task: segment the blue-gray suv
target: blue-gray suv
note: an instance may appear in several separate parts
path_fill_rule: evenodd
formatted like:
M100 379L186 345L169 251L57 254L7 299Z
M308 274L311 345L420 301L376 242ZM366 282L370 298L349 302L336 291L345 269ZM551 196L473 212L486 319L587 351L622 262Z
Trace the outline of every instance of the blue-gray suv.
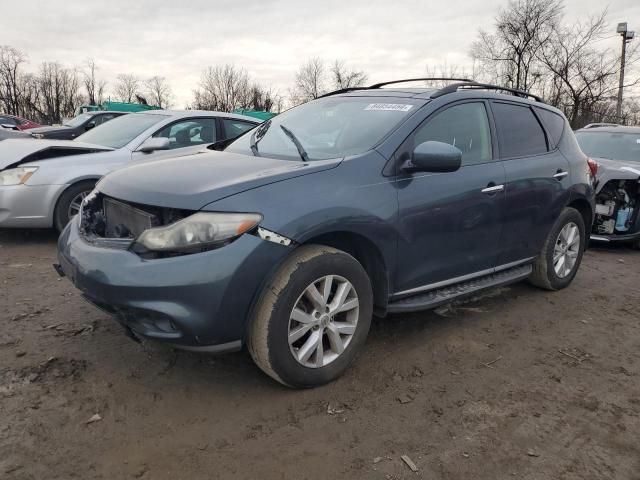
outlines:
M258 366L277 381L292 387L311 387L331 381L343 373L364 344L373 315L423 310L493 287L526 279L542 289L557 290L569 285L578 270L594 216L594 195L589 167L563 114L530 94L464 80L439 89L388 87L403 81L337 91L276 116L229 144L213 144L213 151L122 168L103 178L59 238L59 272L68 277L91 303L114 315L132 336L159 340L190 350L227 352L245 345Z

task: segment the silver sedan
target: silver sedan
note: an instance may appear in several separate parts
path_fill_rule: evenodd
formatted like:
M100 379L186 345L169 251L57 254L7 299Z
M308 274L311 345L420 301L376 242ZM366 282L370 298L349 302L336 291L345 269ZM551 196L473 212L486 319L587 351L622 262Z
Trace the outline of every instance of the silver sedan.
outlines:
M78 211L82 199L91 191L98 180L111 171L131 162L152 160L193 154L210 144L234 138L260 123L255 118L219 112L155 110L147 112L124 115L91 130L72 141L54 140L8 139L0 143L0 227L54 228L61 230Z

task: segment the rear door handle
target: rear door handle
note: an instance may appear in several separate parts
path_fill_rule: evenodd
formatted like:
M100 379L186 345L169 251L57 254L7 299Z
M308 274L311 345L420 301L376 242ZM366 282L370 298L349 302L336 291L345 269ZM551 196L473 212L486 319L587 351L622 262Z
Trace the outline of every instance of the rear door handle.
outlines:
M504 190L504 185L496 185L492 182L485 188L481 190L482 193L489 194L491 195Z
M569 172L561 170L558 170L556 174L553 175L553 178L555 178L559 180L562 180L564 177L568 176Z

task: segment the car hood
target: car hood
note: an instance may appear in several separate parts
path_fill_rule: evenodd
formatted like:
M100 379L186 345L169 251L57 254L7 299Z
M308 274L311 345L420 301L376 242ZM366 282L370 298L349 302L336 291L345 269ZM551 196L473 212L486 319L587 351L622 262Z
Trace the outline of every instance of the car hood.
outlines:
M269 184L334 168L340 164L341 159L324 160L305 163L301 161L284 160L223 152L200 152L192 155L142 163L126 167L115 171L104 177L98 184L98 191L114 198L134 203L189 210L198 210L210 203L235 194Z
M62 125L58 126L48 126L40 127L29 129L29 133L46 133L63 132L67 131L71 129L71 127Z
M598 164L597 182L596 193L598 193L604 186L608 182L612 180L640 180L640 162L636 162L598 158L593 158Z
M98 145L68 140L36 140L28 138L26 139L9 139L5 140L0 143L0 170L33 161L42 161L61 157L86 153L91 153L114 150L110 148Z

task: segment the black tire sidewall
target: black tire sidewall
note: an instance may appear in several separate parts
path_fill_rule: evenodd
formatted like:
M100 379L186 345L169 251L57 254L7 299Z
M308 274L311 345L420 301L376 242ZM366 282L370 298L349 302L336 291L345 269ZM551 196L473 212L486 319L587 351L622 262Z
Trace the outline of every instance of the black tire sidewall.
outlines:
M69 221L67 213L72 200L79 194L85 191L91 191L95 187L96 181L89 180L76 183L67 188L61 195L59 198L54 211L53 226L58 232L62 231Z
M275 303L270 321L268 334L269 358L271 366L285 384L296 387L312 387L330 382L342 374L362 348L367 336L371 322L373 298L370 280L361 265L352 257L345 253L337 252L335 253L324 253L302 262L291 275L286 286ZM313 282L327 275L338 275L348 280L355 288L359 301L359 316L355 334L348 346L338 358L325 367L315 368L304 367L293 357L288 342L289 317L296 302L305 289Z
M563 289L569 285L573 280L579 269L587 241L584 220L579 212L572 208L566 208L561 214L549 235L549 240L547 244L547 250L545 254L547 265L547 274L550 285L555 290ZM572 271L567 277L561 278L556 274L553 262L555 244L562 229L570 222L575 223L578 227L581 238L579 253Z

